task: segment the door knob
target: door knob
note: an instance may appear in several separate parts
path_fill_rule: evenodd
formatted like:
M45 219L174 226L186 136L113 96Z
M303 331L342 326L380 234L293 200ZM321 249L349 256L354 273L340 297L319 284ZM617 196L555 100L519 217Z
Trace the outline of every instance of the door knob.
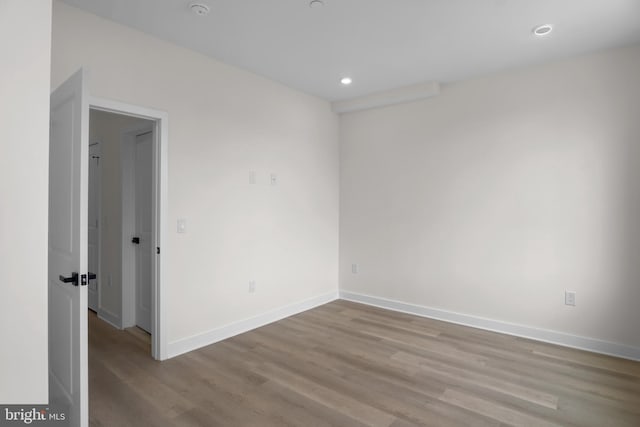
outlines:
M97 278L97 275L94 273L88 272L88 280L92 280Z
M78 286L78 274L77 272L73 272L71 276L72 277L65 277L61 275L59 276L59 280L65 283L71 283L75 286Z
M140 244L140 238L138 237L133 237L131 241L132 243L136 244Z

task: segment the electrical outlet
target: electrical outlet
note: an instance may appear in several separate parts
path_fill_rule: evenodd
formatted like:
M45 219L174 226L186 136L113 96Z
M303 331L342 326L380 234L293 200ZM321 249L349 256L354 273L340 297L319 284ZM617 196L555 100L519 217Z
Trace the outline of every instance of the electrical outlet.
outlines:
M575 306L576 304L576 292L574 291L565 291L565 305L571 306Z
M248 289L249 293L254 293L256 288L256 284L255 281L249 281L249 287Z
M352 274L357 274L358 272L358 265L356 264L352 264L352 269L351 267Z

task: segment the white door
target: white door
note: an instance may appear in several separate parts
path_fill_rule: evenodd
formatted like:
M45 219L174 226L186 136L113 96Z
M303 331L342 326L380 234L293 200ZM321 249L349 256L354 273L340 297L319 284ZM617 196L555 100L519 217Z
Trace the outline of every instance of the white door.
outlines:
M101 198L100 185L101 174L100 151L101 149L99 141L89 146L89 185L88 208L88 270L90 273L88 284L88 307L94 311L98 312L98 291L100 278L99 275L100 249L99 233L100 221ZM96 278L92 278L94 274Z
M154 249L152 245L152 175L153 133L147 132L136 136L134 152L135 190L135 235L138 240L136 252L136 324L143 329L151 333L151 259Z
M70 426L88 426L87 328L87 286L82 286L83 276L86 282L87 264L88 127L88 106L84 84L83 71L81 69L51 94L50 154L49 171L49 230L48 291L50 404L65 405Z

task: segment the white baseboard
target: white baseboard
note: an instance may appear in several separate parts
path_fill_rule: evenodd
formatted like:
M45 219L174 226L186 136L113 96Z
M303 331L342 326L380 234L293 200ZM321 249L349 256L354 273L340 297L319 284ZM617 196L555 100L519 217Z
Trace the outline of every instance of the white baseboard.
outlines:
M443 310L428 307L385 298L367 295L346 291L332 292L295 303L246 319L199 334L170 343L167 350L168 359L223 340L333 301L339 298L391 310L467 326L559 345L632 360L640 361L640 348L554 331L542 329ZM118 318L111 319L99 313L99 317L117 327Z
M361 303L386 309L472 327L535 340L612 356L633 360L640 361L640 348L579 336L484 318L447 311L384 298L345 291L339 291L340 299Z
M338 292L334 291L272 310L268 312L246 319L239 321L196 335L173 342L168 344L167 353L169 358L215 343L234 336L302 312L338 299Z
M122 329L122 322L120 316L119 316L105 309L99 308L97 314L98 318L108 323L112 326L118 329Z

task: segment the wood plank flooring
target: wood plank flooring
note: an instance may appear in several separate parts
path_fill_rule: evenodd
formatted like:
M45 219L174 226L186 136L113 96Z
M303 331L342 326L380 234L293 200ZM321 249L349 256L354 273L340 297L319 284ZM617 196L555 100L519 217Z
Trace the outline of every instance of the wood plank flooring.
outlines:
M90 422L92 426L114 427L142 426L371 426L394 427L425 426L640 426L640 363L575 350L342 301L337 301L162 363L150 358L150 338L136 328L119 332L90 313L89 326Z

